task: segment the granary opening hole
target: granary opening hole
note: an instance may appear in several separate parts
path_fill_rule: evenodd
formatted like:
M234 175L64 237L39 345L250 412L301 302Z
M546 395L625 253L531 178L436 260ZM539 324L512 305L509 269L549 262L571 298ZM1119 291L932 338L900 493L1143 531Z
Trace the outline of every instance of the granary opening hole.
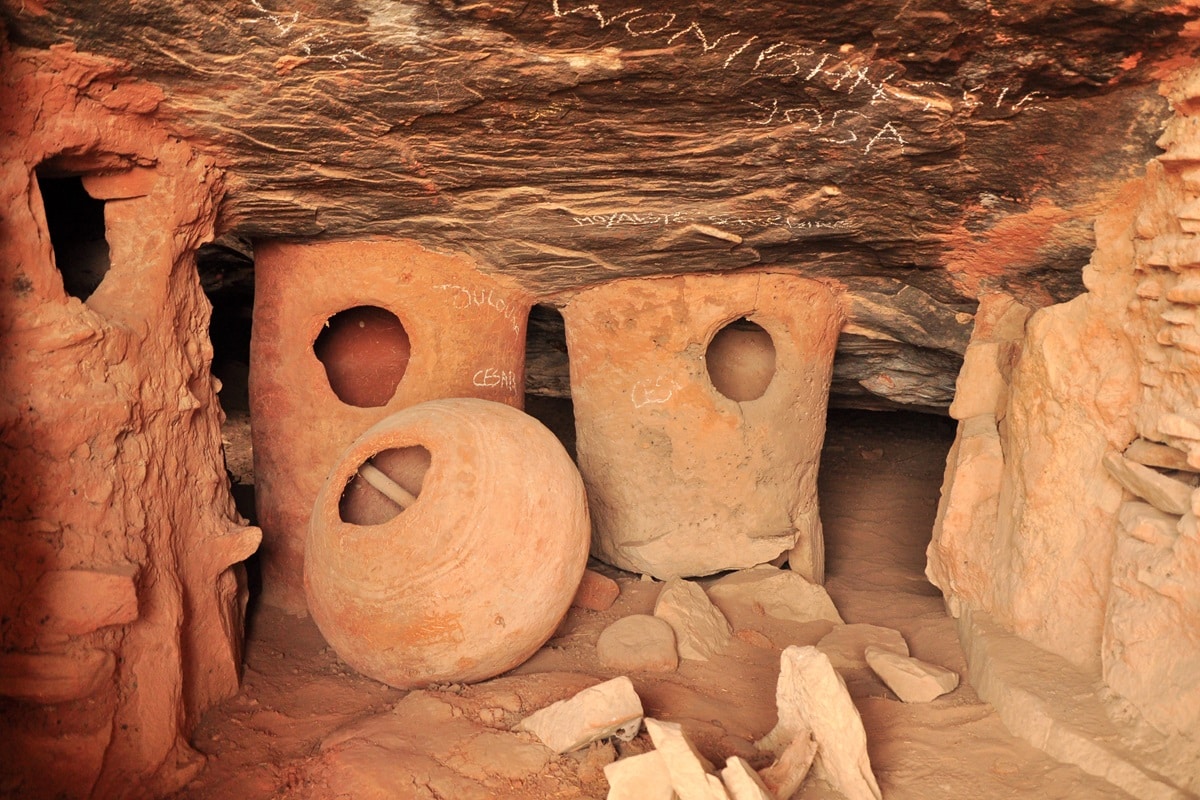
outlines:
M414 503L419 496L431 461L431 454L424 446L416 445L385 450L364 462L346 485L339 504L339 513L342 520L355 525L378 525L393 519Z
M39 168L37 179L56 265L62 277L64 289L68 295L85 302L101 284L111 265L104 218L104 202L91 197L85 189L81 175L60 176Z
M769 333L760 325L744 317L727 324L715 333L706 350L706 365L709 377L714 387L721 395L737 402L751 401L762 397L773 379L776 368L776 352L774 343Z
M364 305L347 309L330 316L314 342L314 353L324 366L331 389L341 401L356 407L380 407L386 405L394 395L407 369L411 348L408 335L399 318L391 311L375 306Z
M575 448L576 437L573 404L571 400L569 362L566 340L564 319L558 309L550 305L534 305L530 312L527 330L526 359L525 412L541 422L557 436L573 459L576 457Z

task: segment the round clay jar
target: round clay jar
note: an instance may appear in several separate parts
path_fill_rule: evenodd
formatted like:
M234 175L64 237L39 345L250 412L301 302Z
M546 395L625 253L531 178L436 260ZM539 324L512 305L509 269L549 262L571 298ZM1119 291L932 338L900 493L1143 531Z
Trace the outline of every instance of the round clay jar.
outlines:
M304 575L308 607L321 632L341 658L361 673L401 689L443 682L472 682L495 676L525 661L550 637L567 612L587 563L590 529L584 486L576 467L556 437L539 422L510 406L477 398L429 401L400 411L371 427L340 456L318 495L306 544ZM384 522L376 510L365 518L355 516L361 504L343 502L343 493L354 483L363 491L359 469L369 461L386 474L389 460L374 458L387 452L419 455L427 453L428 470L413 475L413 464L423 465L425 458L406 458L408 471L394 479L416 498Z

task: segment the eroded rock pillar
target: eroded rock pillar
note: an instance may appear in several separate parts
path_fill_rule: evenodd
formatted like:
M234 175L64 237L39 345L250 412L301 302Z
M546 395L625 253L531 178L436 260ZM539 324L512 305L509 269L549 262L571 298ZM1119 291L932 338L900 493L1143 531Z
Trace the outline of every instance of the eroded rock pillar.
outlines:
M0 277L0 475L0 742L0 793L15 797L114 798L163 796L181 787L204 762L186 741L201 712L238 690L246 581L236 565L255 550L260 534L236 514L221 456L220 412L210 371L209 309L195 269L194 250L212 235L223 180L214 166L152 123L161 92L123 79L116 64L61 48L4 51L0 65ZM52 246L38 178L76 180L102 210L109 269L85 299L70 292L67 277L83 266Z
M257 506L263 533L263 599L292 613L305 613L303 578L304 543L317 493L340 454L368 428L399 410L426 400L454 397L477 397L517 407L523 406L525 333L531 299L511 281L481 273L469 259L430 252L411 240L306 244L262 243L256 246L256 282L250 389Z
M723 275L694 275L617 281L580 292L564 308L577 433L577 452L593 515L593 555L619 567L661 578L700 575L753 566L790 552L793 569L819 581L823 575L823 542L817 506L816 481L835 346L843 317L837 296L825 284L783 272L754 271Z

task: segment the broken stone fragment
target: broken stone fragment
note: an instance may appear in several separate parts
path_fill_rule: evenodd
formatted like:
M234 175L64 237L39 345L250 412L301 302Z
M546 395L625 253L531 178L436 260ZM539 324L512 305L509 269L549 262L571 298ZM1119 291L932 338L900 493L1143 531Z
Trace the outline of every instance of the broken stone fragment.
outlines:
M870 645L865 651L866 662L875 673L904 703L929 702L955 689L959 682L959 676L956 672L910 657Z
M1139 437L1124 451L1124 457L1129 460L1150 467L1183 471L1197 471L1188 462L1188 454L1178 448L1144 439Z
M657 751L661 755L670 776L672 787L681 800L729 800L729 796L718 778L706 772L706 762L683 733L682 728L678 723L664 722L647 717L645 724Z
M810 732L793 739L771 765L762 771L761 776L764 783L776 798L789 798L796 793L806 778L813 764L816 755L817 745Z
M589 688L568 699L556 702L527 717L518 725L518 729L531 732L549 748L559 754L579 749L595 741L613 736L628 741L638 733L643 713L641 702L628 677L621 676Z
M775 800L776 795L772 793L763 780L750 766L745 760L737 756L732 756L726 761L726 765L721 772L721 778L731 800Z
M676 796L666 764L661 754L656 750L612 762L604 767L604 774L609 783L609 789L605 800L675 800Z
M598 658L603 665L622 672L670 672L677 668L679 659L674 631L666 621L650 615L638 614L622 618L609 626L600 634L596 647Z
M620 587L616 581L591 569L586 569L572 602L572 606L594 611L604 611L609 609L620 595Z
M1113 478L1131 493L1143 499L1156 508L1164 512L1181 516L1189 512L1192 487L1182 482L1168 477L1150 468L1129 460L1117 453L1111 452L1104 456L1103 464Z
M803 623L819 620L826 620L839 624L844 622L837 609L824 587L813 583L796 572L779 569L770 565L760 565L747 570L738 571L719 579L708 588L708 597L730 617L735 607L751 607L770 617Z
M904 656L909 654L907 643L899 632L890 628L862 623L836 627L817 643L817 648L826 654L835 668L842 670L867 668L865 651L869 646L888 651Z
M781 655L781 670L776 692L778 722L774 729L758 743L758 747L780 758L797 738L812 736L817 746L815 763L829 783L849 800L883 800L871 768L866 746L866 736L861 719L842 680L825 653L813 646L790 646Z
M666 621L674 631L680 658L706 660L722 651L732 639L732 628L720 610L715 606L698 584L678 578L672 578L663 587L656 602L654 616Z

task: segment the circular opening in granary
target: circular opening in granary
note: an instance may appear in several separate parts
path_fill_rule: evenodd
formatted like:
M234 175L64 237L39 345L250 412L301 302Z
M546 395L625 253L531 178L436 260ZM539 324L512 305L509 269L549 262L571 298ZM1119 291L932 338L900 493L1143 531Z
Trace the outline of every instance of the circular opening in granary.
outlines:
M728 324L718 331L712 339L706 351L706 366L712 384L723 396L738 402L757 399L765 393L775 373L776 367L776 353L773 341L769 333L759 325L743 317Z
M339 502L339 513L342 521L356 525L377 525L391 520L415 502L420 494L425 476L431 462L431 454L424 446L415 445L381 451L361 464L348 482Z
M336 396L345 403L359 407L380 407L390 401L406 371L410 356L410 341L404 326L396 315L385 309L374 306L358 306L340 312L329 318L314 344L314 352L325 368L329 383Z

